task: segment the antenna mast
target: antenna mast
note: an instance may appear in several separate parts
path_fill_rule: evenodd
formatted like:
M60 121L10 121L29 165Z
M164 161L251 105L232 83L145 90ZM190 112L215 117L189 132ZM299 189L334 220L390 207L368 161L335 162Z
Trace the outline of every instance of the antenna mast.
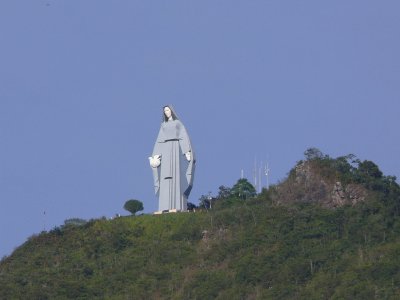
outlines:
M43 214L43 231L46 231L46 211L44 211Z
M270 170L269 167L268 162L267 162L264 168L264 173L266 177L266 188L269 189L269 174Z
M261 177L262 169L262 160L260 163L260 167L258 169L258 192L261 193L262 189L262 175Z
M257 180L257 159L255 155L254 166L254 186L257 192L257 185L258 187Z

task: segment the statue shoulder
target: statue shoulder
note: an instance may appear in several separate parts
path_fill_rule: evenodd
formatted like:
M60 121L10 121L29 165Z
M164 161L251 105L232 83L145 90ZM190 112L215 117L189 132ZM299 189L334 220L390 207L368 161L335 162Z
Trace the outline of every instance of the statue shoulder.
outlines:
M175 122L177 123L175 123L177 127L184 127L183 123L179 120L178 119L173 121Z

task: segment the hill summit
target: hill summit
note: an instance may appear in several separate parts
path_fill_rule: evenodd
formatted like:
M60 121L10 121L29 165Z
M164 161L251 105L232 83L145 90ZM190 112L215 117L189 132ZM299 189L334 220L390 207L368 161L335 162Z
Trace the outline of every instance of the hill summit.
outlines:
M223 187L215 198L211 209L202 209L195 212L118 218L111 220L101 219L84 222L69 222L65 225L32 237L0 262L0 299L236 299L398 299L400 295L400 188L394 176L385 176L372 161L361 161L352 155L333 159L316 149L308 149L304 160L299 161L282 182L259 194L241 193L248 183L240 181L232 188Z
M335 159L321 153L318 149L310 148L305 153L306 159L299 161L296 165L290 172L288 178L276 187L275 191L276 193L274 198L277 203L291 203L295 202L306 203L316 203L328 208L339 207L345 205L355 205L360 202L364 201L376 191L383 191L383 186L395 181L395 177L384 177L377 165L370 161L361 161L353 155L342 156Z

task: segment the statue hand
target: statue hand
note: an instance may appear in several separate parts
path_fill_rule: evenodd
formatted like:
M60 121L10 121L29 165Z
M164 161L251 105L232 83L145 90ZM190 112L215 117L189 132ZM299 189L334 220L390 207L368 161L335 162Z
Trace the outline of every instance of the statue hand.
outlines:
M191 159L191 152L189 152L191 151L187 152L186 151L185 156L188 162L189 161L190 163Z
M151 167L154 168L158 168L156 167L160 166L161 162L160 155L154 155L153 157L149 157L149 162Z

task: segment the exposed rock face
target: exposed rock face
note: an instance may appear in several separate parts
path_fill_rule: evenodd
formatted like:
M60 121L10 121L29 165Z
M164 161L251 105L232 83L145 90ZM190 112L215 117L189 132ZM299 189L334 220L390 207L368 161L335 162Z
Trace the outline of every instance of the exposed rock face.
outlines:
M322 174L321 169L316 167L310 162L306 161L298 164L292 172L287 180L277 186L276 191L275 200L279 203L291 203L295 202L318 203L325 207L339 207L347 204L354 205L359 202L365 200L367 195L367 191L363 186L356 184L351 184L345 185L341 182L336 180L332 174Z
M334 185L331 195L333 205L336 206L341 206L345 204L346 196L345 190L344 190L342 185L341 182L336 182Z
M346 192L348 199L352 205L354 205L359 202L364 201L366 198L368 193L366 189L362 186L358 184L349 184L346 188Z

